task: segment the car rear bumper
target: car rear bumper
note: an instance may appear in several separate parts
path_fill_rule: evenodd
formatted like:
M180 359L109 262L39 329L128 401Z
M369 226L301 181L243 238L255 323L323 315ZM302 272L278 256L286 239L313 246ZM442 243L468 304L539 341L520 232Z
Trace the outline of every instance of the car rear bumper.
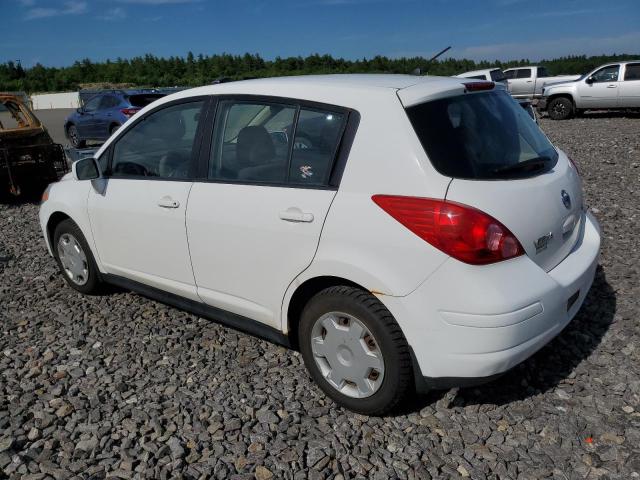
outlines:
M414 361L419 379L418 383L437 388L481 383L502 373L528 358L558 334L576 314L582 304L593 281L598 261L600 242L599 223L587 212L577 245L562 262L547 273L526 256L483 267L467 265L449 258L437 271L412 293L404 297L385 297L381 298L398 321L414 353Z

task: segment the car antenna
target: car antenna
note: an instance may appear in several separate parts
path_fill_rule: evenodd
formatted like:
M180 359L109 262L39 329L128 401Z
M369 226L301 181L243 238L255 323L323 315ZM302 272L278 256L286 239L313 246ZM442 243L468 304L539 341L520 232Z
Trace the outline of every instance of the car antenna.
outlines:
M410 74L419 76L423 74L423 70L425 74L426 72L426 68L439 57L451 49L451 46L448 46L429 59L424 65L424 69L420 67L416 68Z

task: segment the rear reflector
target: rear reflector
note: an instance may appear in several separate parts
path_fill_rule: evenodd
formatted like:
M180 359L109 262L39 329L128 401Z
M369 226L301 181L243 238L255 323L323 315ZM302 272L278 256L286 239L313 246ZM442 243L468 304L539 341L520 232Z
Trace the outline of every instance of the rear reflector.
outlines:
M491 90L495 87L495 83L491 81L480 81L476 82L463 83L465 89L470 92L477 91L482 91Z
M427 198L384 195L373 195L372 200L393 218L431 245L456 259L469 264L482 265L498 262L524 254L524 249L514 235L501 223L489 215L472 207L454 202Z

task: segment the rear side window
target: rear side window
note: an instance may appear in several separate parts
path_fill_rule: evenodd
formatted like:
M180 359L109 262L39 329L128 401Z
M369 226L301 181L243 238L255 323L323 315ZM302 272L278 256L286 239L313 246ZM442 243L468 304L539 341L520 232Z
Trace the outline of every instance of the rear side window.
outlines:
M640 80L640 64L627 64L626 66L624 79L625 81L632 80Z
M516 71L514 70L508 70L504 72L504 74L505 78L510 79L514 79Z
M299 186L323 186L328 185L333 164L343 133L346 120L345 113L285 104L222 100L218 105L215 123L213 145L209 166L209 179L245 183L259 183L280 185L287 184Z
M498 82L506 80L506 77L504 73L500 70L493 70L490 72L491 78L494 82Z
M523 178L539 174L551 169L557 161L558 153L525 110L504 91L491 91L444 98L409 107L407 113L415 131L433 165L441 174L456 178L484 180L492 179Z
M538 67L537 72L537 76L540 77L549 77L547 69L544 67Z
M215 138L210 165L209 177L213 179L226 180L236 180L250 182L285 183L287 174L290 140L286 134L286 128L293 124L296 111L296 107L278 104L220 101L217 111L214 134Z
M529 68L525 69L522 69L516 70L516 78L520 79L521 78L531 78L531 69L527 69Z

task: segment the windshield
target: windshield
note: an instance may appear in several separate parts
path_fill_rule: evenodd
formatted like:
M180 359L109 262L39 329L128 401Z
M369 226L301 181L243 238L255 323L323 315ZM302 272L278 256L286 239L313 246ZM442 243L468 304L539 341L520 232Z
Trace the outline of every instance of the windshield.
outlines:
M489 179L524 178L547 172L555 166L558 156L556 150L527 113L505 90L495 90L490 92L474 93L440 99L409 107L407 113L415 131L434 167L444 175L457 178L484 180Z

